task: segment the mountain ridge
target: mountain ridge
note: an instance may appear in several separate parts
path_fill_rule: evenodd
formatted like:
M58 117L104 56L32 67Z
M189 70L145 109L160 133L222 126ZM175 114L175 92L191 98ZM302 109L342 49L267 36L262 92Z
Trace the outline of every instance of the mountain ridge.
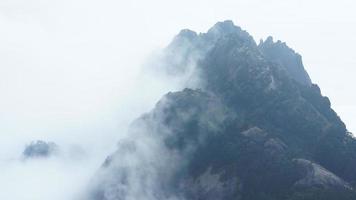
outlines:
M96 177L91 190L92 198L96 200L139 199L184 199L188 200L203 199L239 199L244 200L267 199L343 199L347 200L356 198L356 192L353 188L356 181L356 173L353 169L356 164L356 141L347 131L345 125L333 109L328 98L322 95L318 86L313 84L303 65L300 55L280 41L274 42L271 37L257 45L252 36L229 20L215 24L207 33L198 34L189 30L182 30L164 50L162 70L175 77L185 73L187 67L193 65L195 71L192 78L199 78L198 89L185 89L181 91L167 94L159 101L151 112L143 115L133 123L129 132L130 137L120 143L117 151L108 158Z

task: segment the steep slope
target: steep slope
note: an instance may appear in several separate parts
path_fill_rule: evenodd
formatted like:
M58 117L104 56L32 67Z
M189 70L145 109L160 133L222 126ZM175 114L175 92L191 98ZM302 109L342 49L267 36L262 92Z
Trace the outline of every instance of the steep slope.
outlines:
M305 70L303 64L302 65L302 60L300 55L296 53L285 44L287 43L283 43L280 41L274 42L272 37L268 37L265 41L261 41L259 45L258 44L259 48L267 59L272 61L277 64L280 65L286 69L291 78L298 82L299 83L305 85L310 85L312 84L311 80L309 76Z
M161 67L171 75L179 75L193 65L195 69L194 76L199 78L199 90L186 89L180 92L167 94L150 113L144 115L134 122L130 131L130 138L119 143L118 151L107 159L93 181L90 198L98 200L131 199L185 199L189 200L202 199L240 199L244 200L269 199L356 199L356 193L352 186L356 181L356 142L347 131L345 125L331 108L329 99L322 96L319 87L312 83L302 64L301 56L279 41L273 42L271 37L257 45L249 34L229 21L216 23L208 32L200 34L187 30L181 32L166 49L162 59L164 62Z

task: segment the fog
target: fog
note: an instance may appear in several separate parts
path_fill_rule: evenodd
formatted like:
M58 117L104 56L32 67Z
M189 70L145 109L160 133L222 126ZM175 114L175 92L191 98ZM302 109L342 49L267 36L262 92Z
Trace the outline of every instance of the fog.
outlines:
M291 1L276 0L266 1L259 0L239 1L226 0L216 1L166 1L162 0L144 1L115 1L111 0L97 1L71 0L55 1L33 0L1 0L0 5L0 190L0 199L27 200L42 200L50 198L54 200L75 199L101 164L107 155L114 151L118 139L124 136L129 123L141 114L150 110L162 95L169 91L180 89L184 86L182 80L170 80L142 69L147 60L156 52L167 45L180 29L187 28L203 33L218 20L230 19L254 36L257 41L270 35L285 42L303 56L304 64L313 81L319 84L324 95L330 96L333 108L339 113L351 132L356 132L356 96L352 91L356 83L355 74L356 56L354 52L356 28L356 3L350 0L342 0L335 2L297 0ZM38 159L25 162L19 158L26 144L38 139L56 142L65 153L74 146L84 150L80 157L72 157L68 153L48 159Z

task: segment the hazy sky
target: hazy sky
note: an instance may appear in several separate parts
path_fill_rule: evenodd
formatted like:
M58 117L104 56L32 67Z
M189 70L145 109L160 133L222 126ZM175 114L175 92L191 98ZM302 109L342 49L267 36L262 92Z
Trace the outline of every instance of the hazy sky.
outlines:
M0 161L16 158L22 150L23 145L35 139L51 140L64 145L94 146L88 154L104 155L111 151L115 142L125 130L127 124L141 113L150 109L164 92L177 88L173 84L164 86L139 76L140 66L151 52L165 46L180 29L187 28L200 32L204 32L219 20L230 19L254 36L256 41L270 35L285 42L303 56L304 64L313 81L319 84L324 94L330 97L333 107L342 118L351 132L356 132L356 95L353 89L356 84L356 52L354 48L356 44L356 2L351 0L326 1L318 0L248 0L244 1L234 0L211 1L207 0L186 0L172 1L164 0L138 1L104 0L100 1L84 0L63 0L59 1L41 0L0 0ZM38 164L30 164L29 168L22 166L6 168L9 172L4 179L15 184L22 180L13 174L31 174ZM73 170L63 166L59 162L45 164L57 170L59 176ZM48 193L41 196L19 197L14 200L46 200ZM99 156L86 161L93 164L91 169L101 162L102 157ZM93 170L87 170L84 174L78 174L80 180L85 180ZM58 184L54 179L46 178L49 188ZM5 183L0 174L0 187ZM22 183L23 188L34 183ZM64 185L70 180L59 182ZM32 176L39 176L40 171ZM7 197L9 192L0 197ZM81 166L71 162L76 167Z

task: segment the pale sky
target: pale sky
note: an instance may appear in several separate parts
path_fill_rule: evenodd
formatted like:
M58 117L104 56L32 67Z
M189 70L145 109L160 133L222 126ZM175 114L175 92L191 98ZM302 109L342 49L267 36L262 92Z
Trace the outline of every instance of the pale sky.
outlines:
M100 1L86 0L0 0L0 160L12 159L21 153L23 145L35 139L52 140L64 145L75 144L84 146L93 145L97 148L107 147L105 151L97 154L104 155L111 151L119 135L124 132L126 125L140 114L152 108L155 102L168 90L177 89L173 86L162 86L138 77L140 66L151 52L163 47L184 27L200 32L204 32L218 21L229 19L249 32L257 41L270 35L277 39L284 41L303 56L304 64L312 80L320 86L323 94L331 98L332 106L341 117L350 131L356 133L356 95L353 89L356 84L356 50L356 2L351 0L326 1L322 0L221 0L217 1L205 0L182 0L176 1L162 0L140 1L104 0ZM46 199L47 195L32 197L37 200ZM18 180L9 173L7 180ZM54 182L49 181L48 187L57 186ZM102 156L92 163L101 163ZM15 175L19 171L11 171ZM19 197L15 200L26 199Z

